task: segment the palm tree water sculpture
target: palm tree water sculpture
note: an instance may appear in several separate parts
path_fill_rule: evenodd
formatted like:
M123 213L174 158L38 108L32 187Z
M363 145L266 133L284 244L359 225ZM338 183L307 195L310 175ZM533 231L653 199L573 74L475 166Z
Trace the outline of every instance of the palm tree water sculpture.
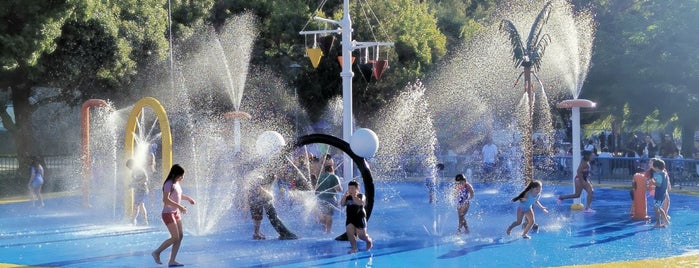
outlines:
M540 67L541 61L547 46L550 42L550 38L548 34L543 33L544 26L548 20L551 10L551 2L547 2L535 19L525 44L518 31L512 22L506 19L502 19L499 29L507 35L512 47L512 55L515 68L523 67L523 71L518 77L513 86L514 87L518 84L520 79L524 76L524 89L527 96L527 118L529 122L525 122L524 133L522 140L525 163L525 184L533 179L533 125L530 123L533 122L534 99L535 95L534 88L532 84L532 76L534 76L539 83L542 91L544 90L542 82L536 74Z

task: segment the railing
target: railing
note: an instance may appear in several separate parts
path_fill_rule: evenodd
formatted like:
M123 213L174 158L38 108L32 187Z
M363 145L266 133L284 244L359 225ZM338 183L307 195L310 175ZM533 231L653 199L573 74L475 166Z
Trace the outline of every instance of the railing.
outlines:
M77 178L80 165L79 159L75 157L66 155L52 155L48 156L43 156L46 182L42 190L49 192L54 191L62 191L67 186L66 181L73 181ZM25 185L28 178L22 178L24 173L19 171L19 162L16 156L8 155L0 155L0 182L7 188L14 188L5 190L14 191L23 191L22 185Z
M630 185L634 174L637 168L648 169L648 159L628 157L612 157L608 158L598 157L591 164L591 179L597 183L611 183L623 185ZM421 162L428 157L419 155L403 155L401 156L384 156L373 160L376 165L377 171L383 175L398 178L422 177L427 174L425 164ZM539 155L534 157L535 179L547 181L561 181L572 180L573 176L572 163L572 156L553 156ZM441 173L444 177L452 177L460 173L466 173L470 170L473 180L477 182L482 179L482 161L478 155L459 155L455 156L438 156L438 162L444 164L445 168ZM664 159L673 186L699 186L699 161L695 159ZM504 179L513 177L523 172L516 162L506 157L500 157L494 175L495 179Z
M632 177L636 168L646 169L648 159L621 157L597 158L591 164L591 179L597 183L613 183L622 185L631 184ZM371 160L376 172L383 176L398 179L424 177L427 173L424 162L427 157L420 155L398 155L378 157ZM63 155L43 156L46 167L47 184L44 189L48 191L64 190L65 185L69 185L76 184L79 179L80 162L78 157ZM534 156L535 179L546 181L563 181L571 180L573 176L571 156ZM663 159L666 163L668 172L673 186L699 186L699 161L694 159ZM478 156L470 156L458 155L437 157L439 162L444 164L445 168L440 174L445 177L452 177L459 173L467 173L469 169L472 175L471 180L478 182L482 177L482 163ZM0 156L0 183L6 183L13 178L20 177L18 161L15 156L6 156ZM494 177L502 180L514 177L522 172L517 164L506 157L501 157L498 162ZM72 182L67 184L63 182Z

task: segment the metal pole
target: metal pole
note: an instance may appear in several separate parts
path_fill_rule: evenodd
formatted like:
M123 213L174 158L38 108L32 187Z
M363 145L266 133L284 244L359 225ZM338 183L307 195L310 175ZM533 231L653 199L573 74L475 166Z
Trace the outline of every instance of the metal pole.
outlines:
M297 137L298 137L299 133L298 128L298 124L299 108L297 91L297 87L295 85L294 87L294 98L296 102L295 111L295 119L294 132L294 136Z
M575 177L577 174L577 169L580 163L581 159L581 153L580 116L580 107L572 107L572 114L571 118L572 128L572 161L573 185L575 185ZM574 204L581 204L581 198L574 198Z
M171 0L168 0L168 29L169 47L169 51L170 71L170 75L171 89L174 95L175 91L174 72L173 46L172 35L172 28L171 7Z
M351 55L353 50L352 45L352 31L351 20L349 12L349 0L344 0L343 7L343 17L340 23L342 30L342 39L341 43L342 49L342 70L341 74L343 87L343 140L349 143L352 133L352 82L353 73L351 69L352 63ZM351 180L353 177L353 163L350 157L346 153L343 158L343 175L345 179Z
M298 118L300 110L299 108L300 104L298 100L298 97L296 81L298 78L299 72L301 67L302 66L296 63L292 63L289 67L290 67L292 76L293 76L294 82L293 80L294 92L294 98L295 104L295 112L294 137L298 137L299 133L299 124L298 122L299 118Z

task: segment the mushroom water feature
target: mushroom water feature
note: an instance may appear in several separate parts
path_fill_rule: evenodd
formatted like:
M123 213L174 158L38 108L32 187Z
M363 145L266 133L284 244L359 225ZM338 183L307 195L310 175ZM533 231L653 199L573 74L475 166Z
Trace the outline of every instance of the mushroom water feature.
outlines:
M573 184L575 178L577 169L580 163L581 158L580 121L580 108L595 108L597 103L584 99L571 99L569 100L565 100L555 105L557 108L566 109L571 109L572 111L571 119L572 123L572 148L573 152L572 157L572 169L573 173L572 176ZM585 207L581 202L581 198L576 198L571 206L571 209L576 210L581 210Z

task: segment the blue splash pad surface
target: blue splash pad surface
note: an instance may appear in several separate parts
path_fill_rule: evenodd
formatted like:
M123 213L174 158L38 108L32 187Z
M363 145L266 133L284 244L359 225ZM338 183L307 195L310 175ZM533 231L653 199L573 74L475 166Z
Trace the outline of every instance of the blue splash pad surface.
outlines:
M555 195L573 192L571 187L545 185L541 202L550 209L548 215L535 207L536 220L540 227L538 232L531 233L532 239L522 239L520 227L515 228L510 236L505 235L505 229L516 218L516 204L508 201L521 189L515 185L475 184L476 196L467 217L471 231L471 235L454 235L457 220L455 208L449 200L448 185L440 185L437 204L428 204L426 189L422 183L377 183L375 207L369 222L369 234L373 237L375 245L372 250L348 255L349 242L332 240L344 231L344 215L339 212L335 215L332 235L324 235L309 213L304 211L300 201L290 203L284 198L278 198L276 206L280 217L290 229L300 236L300 240L278 240L267 219L263 219L262 228L268 240L257 241L251 240L252 224L246 214L231 209L211 234L197 234L196 206L184 215L185 235L177 260L189 267L404 267L537 267L600 263L668 257L696 251L699 246L699 205L696 197L673 194L670 212L672 225L664 229L654 229L651 222L631 220L629 214L630 203L628 190L595 189L594 214L570 210L571 201L556 204ZM40 266L83 267L164 267L153 262L149 253L168 237L166 228L159 219L159 208L150 209L150 226L133 226L114 218L112 209L81 209L79 197L48 199L46 208L34 209L27 203L0 205L0 263ZM170 253L167 249L161 257L166 263ZM360 249L364 249L365 243L359 242Z

